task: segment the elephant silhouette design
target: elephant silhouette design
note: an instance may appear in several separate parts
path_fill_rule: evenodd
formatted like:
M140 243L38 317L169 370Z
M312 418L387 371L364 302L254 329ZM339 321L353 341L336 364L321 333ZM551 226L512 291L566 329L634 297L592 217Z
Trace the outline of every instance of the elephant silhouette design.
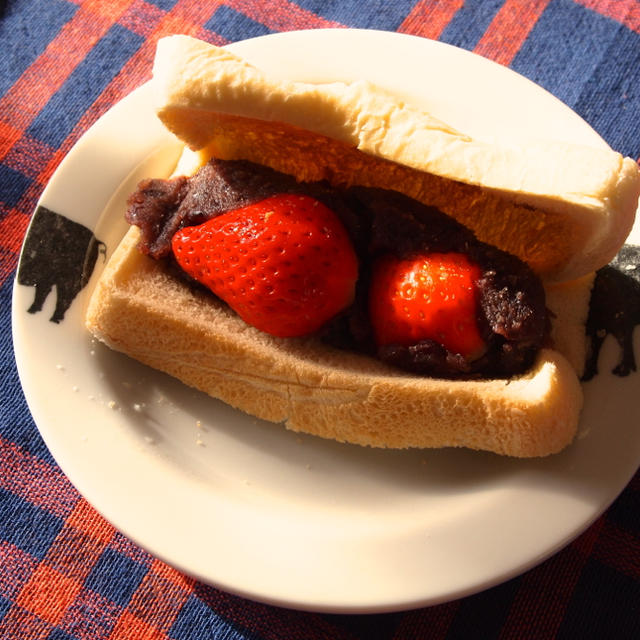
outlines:
M598 373L598 357L606 335L612 335L620 346L621 355L612 372L619 376L626 376L637 369L633 345L634 328L640 324L640 246L632 245L624 245L612 263L598 271L591 296L590 310L587 322L587 334L589 342L588 355L583 380L589 380Z
M41 311L46 300L55 285L56 299L55 309L50 319L54 324L62 321L66 312L75 298L88 282L93 272L98 255L106 256L106 245L97 239L90 229L59 214L41 205L36 211L24 242L17 273L18 284L35 287L34 301L27 311L32 314Z

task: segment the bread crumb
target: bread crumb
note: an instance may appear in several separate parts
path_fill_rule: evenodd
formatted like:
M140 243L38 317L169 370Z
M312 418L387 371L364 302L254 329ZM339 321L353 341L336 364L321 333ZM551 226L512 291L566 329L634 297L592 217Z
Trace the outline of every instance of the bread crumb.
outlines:
M584 428L578 432L576 436L577 440L581 440L589 436L590 432L590 428Z

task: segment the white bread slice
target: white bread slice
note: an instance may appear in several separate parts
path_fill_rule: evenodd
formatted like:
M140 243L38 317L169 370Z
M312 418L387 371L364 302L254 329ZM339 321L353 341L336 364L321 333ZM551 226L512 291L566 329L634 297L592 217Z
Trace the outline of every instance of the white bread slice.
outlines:
M586 333L586 325L589 313L591 293L596 276L595 272L573 281L545 285L546 304L552 318L550 337L552 346L567 358L575 370L578 376L582 377L585 368L588 345L588 339Z
M509 380L449 381L406 374L367 357L327 347L314 339L276 339L249 326L210 295L196 292L166 272L160 264L137 251L138 229L131 228L109 261L91 297L86 319L87 328L106 344L250 414L274 422L283 423L290 429L355 444L392 448L466 447L519 457L545 456L563 449L574 437L582 404L582 390L571 364L556 350L542 349L533 368L527 374ZM575 335L584 335L582 327L574 327Z
M158 115L165 125L192 148L207 156L255 161L305 180L327 179L334 184L356 184L396 189L427 204L434 204L475 231L478 238L521 257L546 281L568 281L588 274L611 261L632 227L640 191L640 173L636 162L613 151L565 144L537 142L525 147L498 146L474 140L366 82L316 84L276 81L228 51L186 36L172 36L159 40L152 79L157 91Z

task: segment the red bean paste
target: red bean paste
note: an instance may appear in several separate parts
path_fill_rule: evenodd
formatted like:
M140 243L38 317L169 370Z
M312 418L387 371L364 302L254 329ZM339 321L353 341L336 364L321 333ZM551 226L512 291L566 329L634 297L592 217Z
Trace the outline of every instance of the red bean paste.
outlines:
M182 227L198 225L213 217L279 193L304 193L321 201L338 215L349 233L360 262L360 270L355 299L349 308L331 320L318 334L319 338L336 347L372 355L391 365L412 373L449 378L488 378L511 377L528 369L547 338L549 324L543 285L528 266L517 258L477 240L472 232L434 207L427 206L397 192L373 188L356 187L337 189L323 183L298 183L291 177L249 162L212 160L190 178L150 179L142 181L128 200L127 221L141 229L140 250L155 259L163 261L181 277L189 279L173 261L170 244L173 234ZM487 347L483 356L471 362L430 339L410 346L392 345L377 348L373 340L367 301L371 264L380 255L390 253L400 258L432 252L463 252L480 266L483 274L477 282L478 310L477 322Z

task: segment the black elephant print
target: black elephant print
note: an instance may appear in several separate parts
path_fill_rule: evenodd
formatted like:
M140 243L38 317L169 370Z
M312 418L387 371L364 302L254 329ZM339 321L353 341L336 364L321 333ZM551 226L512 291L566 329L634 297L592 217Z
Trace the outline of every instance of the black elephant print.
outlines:
M59 214L41 205L36 210L25 240L18 267L17 280L18 284L35 287L34 301L27 311L32 314L41 311L46 300L55 285L56 292L56 302L54 312L50 319L54 323L60 323L74 299L89 281L99 255L106 256L106 245L97 239L90 229Z
M612 335L619 345L621 354L618 362L613 370L614 375L625 376L637 369L633 345L633 335L635 327L640 324L640 246L624 245L612 263L598 271L591 296L590 310L587 322L587 334L589 341L588 356L583 379L588 380L598 373L598 357L606 335Z

